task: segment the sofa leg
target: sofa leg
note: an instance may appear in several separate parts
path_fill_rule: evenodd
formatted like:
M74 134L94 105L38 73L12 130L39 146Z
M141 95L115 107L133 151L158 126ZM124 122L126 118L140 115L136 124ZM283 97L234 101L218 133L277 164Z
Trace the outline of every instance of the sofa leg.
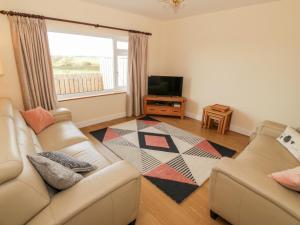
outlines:
M133 221L127 225L135 225L136 221L135 219L134 221Z
M210 211L210 217L214 220L215 220L220 216L218 214L211 210Z

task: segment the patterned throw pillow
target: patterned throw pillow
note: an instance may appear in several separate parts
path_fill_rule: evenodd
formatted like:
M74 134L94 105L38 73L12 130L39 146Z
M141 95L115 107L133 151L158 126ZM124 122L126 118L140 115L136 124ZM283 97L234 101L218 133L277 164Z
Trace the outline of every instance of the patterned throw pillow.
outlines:
M86 162L79 160L76 159L62 152L43 152L38 154L49 159L62 165L63 166L68 168L75 172L89 172L95 170L97 167Z
M42 156L36 155L27 155L28 158L39 173L44 180L51 186L56 189L61 190L67 189L68 188L74 185L82 179L84 179L82 175L78 174L71 170L49 159Z
M270 176L279 183L284 186L292 190L294 190L300 192L300 167L296 167L296 168L278 172L272 173Z
M299 133L294 129L290 127L285 128L287 129L276 139L294 156L294 157L300 161L300 133Z

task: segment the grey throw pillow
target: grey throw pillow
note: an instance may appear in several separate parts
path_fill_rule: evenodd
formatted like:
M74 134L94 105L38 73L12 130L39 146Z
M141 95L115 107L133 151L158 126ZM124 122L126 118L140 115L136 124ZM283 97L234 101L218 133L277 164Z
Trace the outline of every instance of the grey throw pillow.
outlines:
M89 172L95 170L97 167L86 162L79 160L76 159L64 153L60 152L44 152L40 153L37 153L40 155L58 163L70 169L75 172Z
M27 155L28 158L39 173L44 180L51 186L56 189L61 190L67 189L75 184L80 181L83 177L82 175L78 174L71 170L49 159L42 156L36 155Z

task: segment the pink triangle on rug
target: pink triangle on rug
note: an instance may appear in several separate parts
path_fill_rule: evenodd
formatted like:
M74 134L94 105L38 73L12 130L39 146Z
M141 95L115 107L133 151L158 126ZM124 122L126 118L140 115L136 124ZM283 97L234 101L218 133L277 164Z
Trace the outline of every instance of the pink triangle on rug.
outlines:
M196 183L192 180L184 176L178 172L176 170L165 164L162 164L153 170L143 175L148 176L162 179L175 181L183 183L194 184Z
M120 137L120 135L116 132L114 131L110 128L108 128L105 134L105 136L103 140L104 141L109 141L116 138Z
M196 147L203 151L204 151L213 155L221 158L223 156L206 140L205 140L201 142L194 147Z

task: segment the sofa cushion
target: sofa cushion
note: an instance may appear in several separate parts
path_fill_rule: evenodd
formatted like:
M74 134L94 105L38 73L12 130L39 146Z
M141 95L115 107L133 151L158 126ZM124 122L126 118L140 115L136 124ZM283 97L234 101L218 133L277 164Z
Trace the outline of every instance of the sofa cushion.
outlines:
M284 147L273 138L265 135L257 135L257 136L242 153L235 159L240 162L241 162L245 165L256 169L262 172L267 175L274 172L289 169L294 167L299 166L299 162L287 151L284 148Z
M44 151L53 151L58 150L77 143L88 140L88 138L84 135L82 133L71 121L62 121L64 122L59 122L52 125L40 133L38 136L39 141Z
M35 133L32 129L28 127L29 132L31 136L34 147L36 153L43 152L43 150Z
M0 184L5 183L5 182L15 178L16 177L21 173L23 168L23 164L21 158L19 154L19 149L16 140L16 133L15 131L13 119L9 117L0 117L0 133L1 137L0 164Z
M65 167L69 168L70 169L75 172L89 172L95 170L97 167L89 163L75 158L67 155L66 153L54 151L55 152L42 152L37 154L40 155L58 163Z
M72 186L81 180L84 177L81 175L76 173L68 168L65 167L60 164L49 159L45 157L37 155L28 155L28 158L32 163L44 180L51 186L59 190L63 190L68 188Z
M96 170L91 172L87 174L85 174L85 176L89 176L89 175L106 167L112 164L112 163L96 150L92 143L88 141L83 141L85 142L78 143L67 147L60 150L60 151L65 153L79 160L81 160L89 163L96 166L97 168Z

